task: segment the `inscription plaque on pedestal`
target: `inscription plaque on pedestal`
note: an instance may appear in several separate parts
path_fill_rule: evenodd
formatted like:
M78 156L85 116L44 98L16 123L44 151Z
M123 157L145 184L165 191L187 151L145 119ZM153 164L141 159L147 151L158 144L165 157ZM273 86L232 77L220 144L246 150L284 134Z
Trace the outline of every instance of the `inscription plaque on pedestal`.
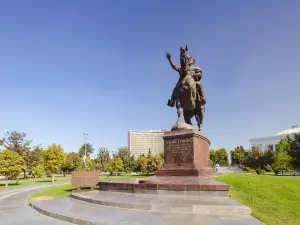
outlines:
M187 131L176 131L166 132L164 136L164 156L165 160L164 167L157 172L156 176L190 176L211 175L213 172L212 168L210 164L209 153L209 148L210 142L203 132L192 130Z
M166 140L164 144L164 149L165 147L164 153L165 157L165 163L192 163L193 161L193 142L192 138L184 138L186 139L170 140Z

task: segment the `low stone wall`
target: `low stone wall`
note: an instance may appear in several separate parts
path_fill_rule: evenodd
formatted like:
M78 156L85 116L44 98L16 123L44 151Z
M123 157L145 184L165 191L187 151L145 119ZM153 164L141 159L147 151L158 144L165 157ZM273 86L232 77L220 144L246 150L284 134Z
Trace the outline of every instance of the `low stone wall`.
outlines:
M92 191L97 184L98 184L99 180L99 173L96 171L73 171L72 174L71 182L72 186L76 187L77 190L75 191L80 191L80 188L83 186L89 186Z

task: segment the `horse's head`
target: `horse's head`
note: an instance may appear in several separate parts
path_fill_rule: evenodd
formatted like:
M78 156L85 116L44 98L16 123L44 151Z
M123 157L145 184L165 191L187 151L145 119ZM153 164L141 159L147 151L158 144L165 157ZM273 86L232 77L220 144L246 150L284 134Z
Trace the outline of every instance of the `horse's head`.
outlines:
M188 52L188 48L187 46L184 48L180 48L180 56L181 68L184 69L188 69L189 67L189 60L190 62Z

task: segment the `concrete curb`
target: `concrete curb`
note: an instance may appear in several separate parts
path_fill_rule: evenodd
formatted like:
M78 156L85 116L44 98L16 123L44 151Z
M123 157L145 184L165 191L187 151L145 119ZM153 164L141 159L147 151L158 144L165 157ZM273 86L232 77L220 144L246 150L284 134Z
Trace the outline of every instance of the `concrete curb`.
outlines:
M155 212L172 213L178 213L201 214L225 215L251 215L251 209L245 206L241 205L210 205L204 204L206 205L196 204L178 204L174 205L158 203L159 204L137 204L118 202L118 198L114 201L110 201L97 199L94 199L90 197L79 194L70 194L70 198L86 202L100 205L105 206L135 210L139 210Z
M29 206L40 213L46 216L62 221L79 225L107 225L106 223L96 222L85 220L80 219L71 217L70 216L66 216L55 213L50 212L43 209L35 205L33 204L35 203L29 203Z

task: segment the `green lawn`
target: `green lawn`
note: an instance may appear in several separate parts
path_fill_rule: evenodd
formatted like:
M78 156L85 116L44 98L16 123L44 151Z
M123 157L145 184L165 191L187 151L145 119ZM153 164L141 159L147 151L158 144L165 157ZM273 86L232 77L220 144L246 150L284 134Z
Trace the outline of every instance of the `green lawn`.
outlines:
M71 184L67 184L65 185L57 186L46 188L42 190L37 192L30 196L29 201L29 202L39 200L45 200L59 198L64 198L69 197L73 189L75 189ZM144 175L138 176L124 175L126 176L110 176L109 178L100 176L100 181L104 181L123 180L137 178L144 178L148 176ZM100 187L95 187L95 189L98 189ZM83 187L82 189L87 189Z
M231 185L230 197L235 200L251 208L252 210L252 215L269 225L300 225L300 180L298 177L280 176L257 175L239 174L226 174L219 177L215 177L214 179Z
M29 186L38 185L42 185L51 184L52 180L52 177L45 177L41 178L37 178L21 179L20 178L19 183L18 185L16 180L9 180L9 183L8 188L15 187ZM55 183L59 183L68 182L71 178L70 174L66 176L58 175L59 176L55 176ZM7 188L5 185L5 181L1 179L0 188L1 189Z

